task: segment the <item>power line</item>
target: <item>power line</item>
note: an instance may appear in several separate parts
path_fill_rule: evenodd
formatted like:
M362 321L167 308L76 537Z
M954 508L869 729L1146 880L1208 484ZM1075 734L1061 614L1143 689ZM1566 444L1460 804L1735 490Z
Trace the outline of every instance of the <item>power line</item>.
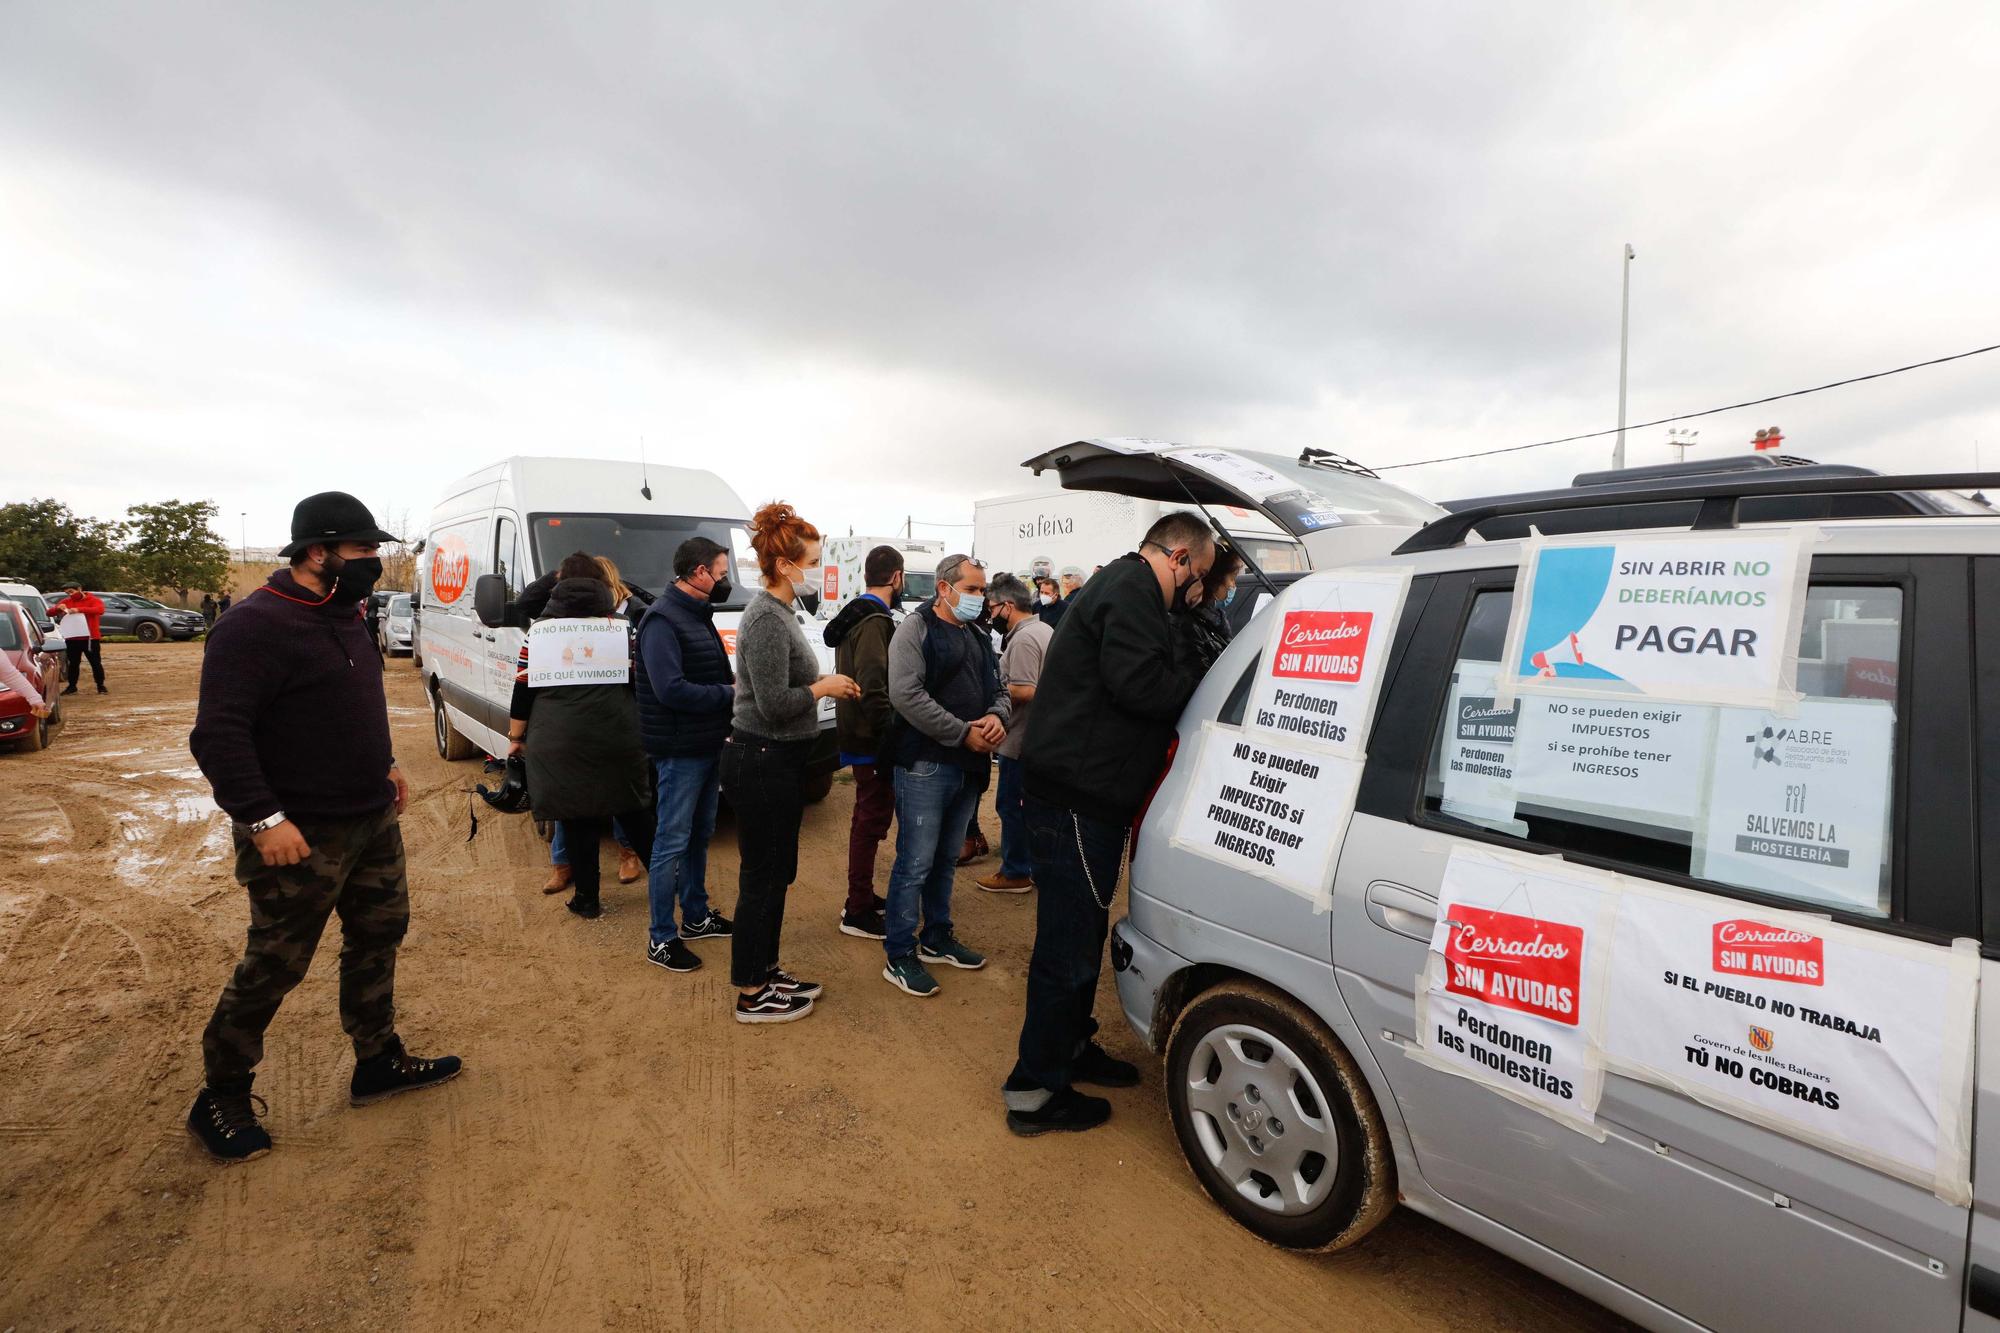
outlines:
M2000 349L2000 343L1877 372L1852 377L1817 386L1690 413L1676 415L1622 428L1629 432L1766 404L1959 360ZM1377 472L1499 455L1608 436L1618 433L1619 427L1530 443L1376 467Z

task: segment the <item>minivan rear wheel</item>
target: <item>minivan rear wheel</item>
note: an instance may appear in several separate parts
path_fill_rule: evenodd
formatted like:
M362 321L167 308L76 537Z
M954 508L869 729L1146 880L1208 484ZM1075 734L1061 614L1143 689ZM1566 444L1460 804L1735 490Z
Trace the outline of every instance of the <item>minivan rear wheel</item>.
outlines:
M1226 982L1202 994L1183 1010L1168 1041L1166 1082L1170 1115L1185 1158L1206 1192L1236 1220L1264 1240L1286 1248L1327 1251L1346 1248L1387 1218L1396 1202L1393 1157L1380 1112L1350 1055L1316 1017L1291 998L1252 982Z
M433 695L435 741L440 757L448 761L456 761L472 758L477 751L475 744L458 732L452 724L441 699Z

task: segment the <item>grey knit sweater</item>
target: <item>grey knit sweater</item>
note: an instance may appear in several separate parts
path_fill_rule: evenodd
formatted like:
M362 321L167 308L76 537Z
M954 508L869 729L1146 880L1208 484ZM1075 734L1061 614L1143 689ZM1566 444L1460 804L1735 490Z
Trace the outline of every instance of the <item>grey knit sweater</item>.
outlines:
M818 703L808 688L821 675L819 665L795 617L793 608L760 590L742 614L736 637L736 686L732 721L736 729L773 740L813 739L818 731Z

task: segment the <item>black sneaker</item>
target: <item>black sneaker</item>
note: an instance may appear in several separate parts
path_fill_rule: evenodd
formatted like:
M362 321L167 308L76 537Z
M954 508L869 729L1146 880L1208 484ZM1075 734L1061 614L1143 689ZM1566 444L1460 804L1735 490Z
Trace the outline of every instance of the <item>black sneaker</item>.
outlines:
M843 911L838 923L841 932L848 935L875 940L886 940L886 919L881 909L870 909L858 915Z
M101 694L108 694L108 688L104 685L100 684L96 686L96 693Z
M811 1012L814 1002L811 998L783 991L768 983L754 994L738 994L735 1004L735 1019L740 1023L784 1023L805 1017Z
M60 692L64 695L69 695L77 693L77 687L72 683Z
M948 935L934 945L919 944L918 955L922 961L930 963L943 963L965 970L976 970L984 968L988 962L985 956L959 942L954 936Z
M246 1077L240 1090L218 1090L205 1086L198 1095L187 1117L187 1127L190 1133L216 1161L232 1165L268 1154L272 1147L270 1135L257 1123L259 1115L269 1113L262 1098L249 1092L250 1080Z
M663 944L648 945L647 960L670 971L684 973L697 970L703 965L701 958L680 939L676 938Z
M800 979L779 968L774 968L767 978L767 984L783 992L811 999L818 999L824 990L820 983Z
M1009 1130L1019 1136L1030 1137L1053 1131L1079 1132L1095 1128L1107 1122L1111 1114L1111 1105L1107 1100L1078 1093L1071 1087L1054 1093L1040 1109L1031 1112L1008 1110L1006 1119Z
M679 938L687 940L696 940L710 938L731 938L733 931L732 922L721 914L711 909L703 919L691 923L683 922L679 930Z
M404 1092L437 1085L456 1077L461 1071L461 1060L455 1056L423 1059L407 1055L398 1037L387 1050L369 1059L358 1061L350 1082L350 1103L355 1106L364 1106Z
M592 920L600 918L603 914L600 899L594 898L587 901L578 896L574 895L564 903L568 910L579 917Z
M1111 1056L1094 1040L1087 1043L1083 1051L1073 1063L1071 1073L1072 1081L1108 1088L1124 1088L1138 1086L1141 1073L1135 1064Z

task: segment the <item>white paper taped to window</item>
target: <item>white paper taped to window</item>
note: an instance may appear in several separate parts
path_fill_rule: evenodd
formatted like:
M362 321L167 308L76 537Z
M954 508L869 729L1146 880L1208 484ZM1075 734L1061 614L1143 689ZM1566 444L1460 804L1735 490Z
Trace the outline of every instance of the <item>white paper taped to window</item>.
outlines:
M1524 550L1499 681L1499 697L1548 692L1587 693L1631 700L1734 705L1787 712L1797 704L1798 641L1816 527L1760 532L1695 532L1648 536L1531 538Z
M1330 907L1335 858L1349 822L1361 774L1362 763L1279 741L1275 738L1205 722L1190 777L1170 837L1170 844L1271 882L1310 900L1319 913Z
M1408 569L1389 572L1356 571L1312 576L1293 585L1273 617L1243 720L1246 729L1275 735L1282 745L1304 744L1351 759L1362 757L1410 578Z

